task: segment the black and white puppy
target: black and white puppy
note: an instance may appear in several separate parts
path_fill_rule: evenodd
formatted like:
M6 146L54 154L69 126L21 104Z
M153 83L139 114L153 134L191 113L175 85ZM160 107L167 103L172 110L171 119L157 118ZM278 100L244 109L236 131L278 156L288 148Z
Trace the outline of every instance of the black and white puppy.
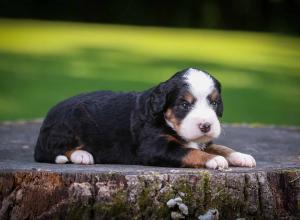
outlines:
M61 164L69 162L77 164L106 164L110 163L129 164L137 164L157 166L191 167L226 168L230 165L237 166L253 167L257 164L252 156L237 152L227 147L213 144L212 140L220 135L221 127L218 119L223 113L223 105L221 97L221 85L214 77L207 73L193 68L189 68L176 73L173 77L155 87L143 92L118 93L107 91L101 91L75 96L58 104L50 110L41 127L35 150L35 160L39 162L57 163Z

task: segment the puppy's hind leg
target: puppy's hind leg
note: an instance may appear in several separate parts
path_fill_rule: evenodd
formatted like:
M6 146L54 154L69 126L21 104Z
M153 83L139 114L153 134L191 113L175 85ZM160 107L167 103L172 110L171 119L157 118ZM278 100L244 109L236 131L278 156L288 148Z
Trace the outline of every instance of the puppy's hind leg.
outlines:
M78 164L89 165L94 164L94 159L92 154L87 151L82 149L83 147L84 146L79 146L73 150L65 152L65 154L63 155L58 155L55 160L56 163L61 164L69 162L76 164Z
M62 155L58 155L57 157L56 155L55 162L57 164L64 164L70 161L69 160L67 157L68 156Z
M72 163L77 164L82 164L89 165L94 164L94 160L93 155L88 152L84 150L76 150L70 155L70 159Z
M94 160L93 155L88 152L84 150L75 150L70 153L66 152L71 156L67 157L66 155L60 155L56 156L55 161L56 164L64 164L70 162L75 164L79 164L88 165L94 164Z

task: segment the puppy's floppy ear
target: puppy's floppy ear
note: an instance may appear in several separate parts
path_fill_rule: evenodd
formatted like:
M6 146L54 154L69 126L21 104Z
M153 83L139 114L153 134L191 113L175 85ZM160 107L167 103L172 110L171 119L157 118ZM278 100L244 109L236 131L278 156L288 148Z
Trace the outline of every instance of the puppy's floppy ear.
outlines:
M167 96L168 90L167 92L167 87L166 82L164 82L158 85L158 86L154 88L150 95L150 107L152 111L152 114L156 114L161 112L163 111L166 104Z
M171 92L173 85L168 81L160 84L154 88L152 90L150 94L148 103L147 108L149 115L153 117L151 118L156 118L164 116L163 115L163 113L167 106L167 104L168 94Z
M216 111L216 113L218 117L222 117L223 115L224 107L222 99L221 92L222 88L220 82L218 81L216 81L217 87L219 92L219 96L218 105Z
M218 117L222 117L223 115L224 106L223 103L222 99L221 94L222 87L220 82L218 80L211 76L214 81L215 85L216 88L219 94L218 100L218 104L216 110L215 110Z
M218 105L216 111L216 113L218 117L222 117L224 108L222 98L220 97Z

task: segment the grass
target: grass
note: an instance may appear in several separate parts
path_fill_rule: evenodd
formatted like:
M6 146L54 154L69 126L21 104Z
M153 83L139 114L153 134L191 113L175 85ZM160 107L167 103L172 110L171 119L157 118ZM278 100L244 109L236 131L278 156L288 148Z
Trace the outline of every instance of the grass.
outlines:
M265 33L180 29L145 27L102 25L83 24L77 23L47 22L23 20L0 20L0 120L30 119L44 116L49 108L59 101L73 95L84 92L105 89L121 91L143 90L169 78L172 74L181 69L191 66L200 68L209 71L220 80L223 86L223 93L225 104L224 122L239 122L294 125L300 125L300 38L296 37Z

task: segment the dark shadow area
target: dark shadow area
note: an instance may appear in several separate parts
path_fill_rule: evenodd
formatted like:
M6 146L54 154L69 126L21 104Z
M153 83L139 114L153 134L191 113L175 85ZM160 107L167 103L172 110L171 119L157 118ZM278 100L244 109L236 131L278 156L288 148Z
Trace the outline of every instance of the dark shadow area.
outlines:
M120 1L116 0L102 1L93 0L87 1L76 0L72 1L62 0L57 1L21 0L2 0L0 3L0 17L11 18L23 18L49 20L103 23L120 24L124 24L178 27L208 28L219 29L267 31L300 34L299 20L300 20L299 14L300 4L298 0L246 0L242 1L236 0L219 1L213 0L204 0L200 1L194 0L189 0L185 1L175 0L170 1L146 0L142 1L136 0L126 0Z

